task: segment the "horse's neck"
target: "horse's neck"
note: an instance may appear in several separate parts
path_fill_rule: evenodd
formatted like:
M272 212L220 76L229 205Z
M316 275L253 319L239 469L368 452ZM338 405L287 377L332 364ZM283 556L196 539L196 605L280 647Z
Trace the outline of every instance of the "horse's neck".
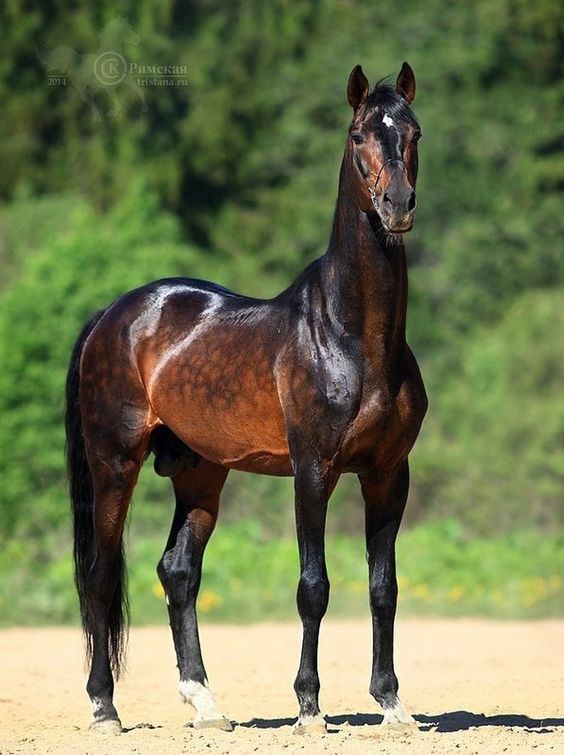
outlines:
M402 240L389 244L379 228L379 220L370 218L359 209L353 193L350 173L352 166L349 153L345 153L340 175L339 192L330 244L322 264L322 284L335 317L346 331L362 336L364 350L368 357L379 362L386 361L402 353L405 343L405 333L407 298L407 274L405 250Z

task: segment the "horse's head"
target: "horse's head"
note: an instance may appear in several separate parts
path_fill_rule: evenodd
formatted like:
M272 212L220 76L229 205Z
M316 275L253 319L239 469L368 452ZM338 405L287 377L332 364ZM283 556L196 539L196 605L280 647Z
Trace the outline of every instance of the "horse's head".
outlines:
M348 86L348 99L354 114L349 134L352 163L353 188L360 209L367 213L377 213L386 232L395 234L408 231L412 228L416 203L415 191L418 163L417 142L421 135L420 128L410 107L415 95L415 79L413 71L405 61L397 78L395 89L387 85L377 84L371 94L368 81L359 64L354 68L350 76Z

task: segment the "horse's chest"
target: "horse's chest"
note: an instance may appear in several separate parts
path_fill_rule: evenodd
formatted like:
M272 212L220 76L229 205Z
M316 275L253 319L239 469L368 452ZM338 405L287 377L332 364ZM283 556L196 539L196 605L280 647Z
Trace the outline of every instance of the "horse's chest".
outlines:
M369 466L387 466L399 463L406 458L416 439L426 410L427 402L424 387L419 375L407 373L395 391L385 382L375 382L365 390L358 413L348 433L343 448L346 466L354 469Z

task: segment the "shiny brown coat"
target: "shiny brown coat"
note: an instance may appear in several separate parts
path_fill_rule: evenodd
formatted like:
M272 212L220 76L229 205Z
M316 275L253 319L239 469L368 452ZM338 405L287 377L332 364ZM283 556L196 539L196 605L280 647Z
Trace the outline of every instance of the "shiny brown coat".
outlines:
M350 76L348 95L354 113L341 168L335 217L328 249L289 288L270 301L237 295L215 284L191 279L163 279L126 294L87 325L77 345L69 374L69 456L75 518L77 577L85 627L94 652L88 689L94 704L96 726L118 721L112 698L111 663L117 671L123 615L121 536L126 513L140 467L149 453L154 452L157 472L172 477L177 504L172 530L158 570L167 595L183 690L207 683L199 646L195 610L203 551L217 519L220 492L229 469L295 477L297 530L301 565L298 605L304 628L302 656L295 687L300 705L299 727L319 723L317 653L319 624L327 606L329 588L324 557L324 526L328 499L341 473L358 474L366 504L366 530L374 636L374 657L371 690L390 721L408 719L398 700L392 653L396 593L394 545L408 490L407 460L428 405L419 369L406 341L407 267L402 234L410 229L414 219L419 127L410 107L416 88L412 70L404 63L395 89L378 85L372 93L359 65ZM91 498L87 496L77 470L91 476ZM80 430L84 454L76 436Z

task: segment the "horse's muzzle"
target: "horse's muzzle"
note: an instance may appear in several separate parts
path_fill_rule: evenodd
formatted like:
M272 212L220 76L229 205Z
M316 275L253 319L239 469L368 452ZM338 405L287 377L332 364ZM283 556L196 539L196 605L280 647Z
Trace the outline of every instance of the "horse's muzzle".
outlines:
M416 195L414 190L407 184L400 184L395 186L389 186L383 193L376 204L376 208L381 219L385 229L393 233L403 233L409 231L413 227L416 204Z

